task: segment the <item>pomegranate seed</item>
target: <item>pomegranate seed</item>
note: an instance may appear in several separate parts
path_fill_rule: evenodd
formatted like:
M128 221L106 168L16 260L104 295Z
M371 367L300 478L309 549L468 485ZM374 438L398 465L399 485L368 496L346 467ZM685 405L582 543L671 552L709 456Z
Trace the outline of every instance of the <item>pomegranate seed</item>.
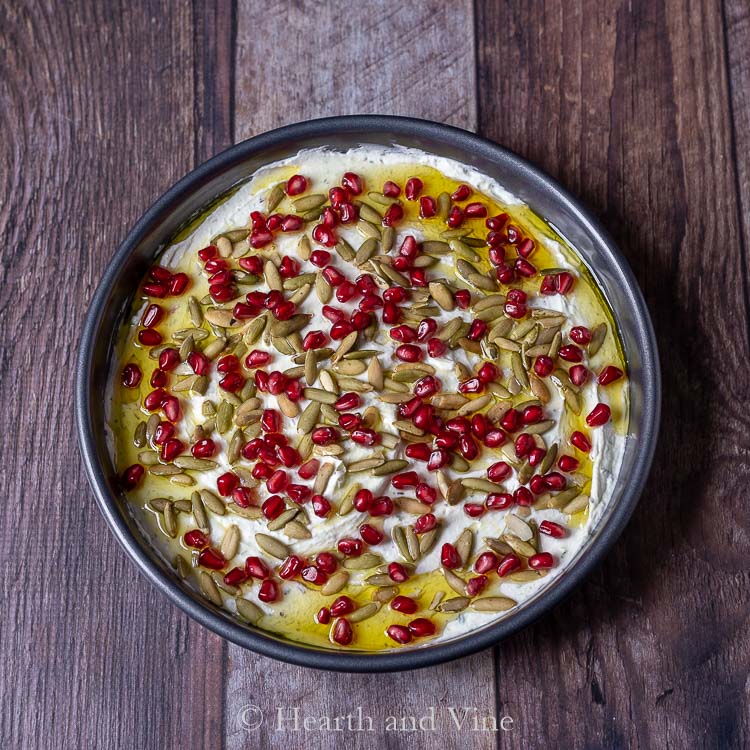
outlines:
M485 506L481 504L477 503L466 503L463 507L465 513L471 517L478 517L482 515L485 511Z
M268 491L274 493L282 491L286 488L289 483L288 475L284 470L280 469L274 471L267 481L266 484Z
M222 570L226 565L226 561L220 551L210 547L206 547L200 551L198 558L198 564L204 567L215 570Z
M310 257L310 262L317 267L322 268L326 267L330 262L332 254L327 251L318 249L311 252Z
M496 272L498 280L503 284L512 284L515 280L515 273L512 267L505 262L498 264Z
M462 435L459 440L458 447L461 454L467 461L473 461L479 456L479 449L472 437L466 435Z
M427 343L427 350L430 357L441 357L447 350L447 345L441 340L437 338L430 338Z
M507 213L503 213L492 217L487 218L485 222L486 227L491 230L498 231L502 229L509 218Z
M441 553L441 563L445 568L450 569L458 568L461 564L461 559L457 551L453 545L449 543L442 544Z
M519 303L506 301L503 308L506 315L511 318L516 319L523 318L527 313L527 307L525 303Z
M487 585L489 581L488 577L484 575L478 575L480 576L473 577L468 580L466 584L466 594L471 597L478 595Z
M129 490L133 489L137 486L146 471L143 466L139 464L133 464L124 470L121 476L121 484L125 490Z
M181 408L179 400L173 396L165 396L162 402L162 408L168 420L175 423L179 421L181 417Z
M538 405L531 405L524 409L521 415L521 420L524 425L535 424L543 420L544 415L542 407Z
M204 262L213 258L218 254L218 250L215 245L210 245L198 251L198 255L200 259Z
M499 577L504 577L521 568L521 562L519 557L513 553L509 553L502 558L497 567L497 573Z
M183 540L186 546L199 550L207 547L210 543L208 536L202 531L198 529L194 529L187 532L183 535Z
M471 424L471 433L476 437L481 440L485 438L490 429L491 424L485 415L480 413L472 415Z
M606 386L622 378L624 373L618 368L610 365L605 367L599 375L597 380L599 385Z
M147 296L161 298L168 296L169 292L169 288L166 283L152 282L143 284L143 291Z
M289 196L295 196L304 192L307 188L307 180L303 175L295 174L287 180L286 189L286 194Z
M567 534L567 529L563 526L557 523L547 520L543 520L539 526L539 532L554 538L564 538Z
M572 383L577 386L583 386L588 381L589 375L588 369L584 365L578 364L570 368L568 373Z
M492 363L486 362L481 366L477 372L477 376L481 382L487 384L494 381L499 377L500 373L499 369Z
M418 604L414 599L402 595L398 595L389 603L392 610L407 614L414 614L418 609Z
M428 471L435 471L445 466L448 462L449 458L448 453L444 450L439 448L431 452L427 464Z
M361 177L355 173L351 172L346 172L343 176L341 182L342 186L352 195L358 195L362 193L363 189L363 182Z
M533 475L529 481L529 488L533 495L539 495L543 493L547 489L547 485L544 477L537 475Z
M583 357L581 349L574 345L566 345L559 348L559 357L566 361L573 362L581 362Z
M389 206L384 215L382 221L383 226L393 226L401 220L404 215L404 211L401 205L394 203Z
M122 385L127 388L137 388L142 379L142 373L140 367L136 364L130 363L123 368L121 379Z
M460 184L452 194L451 196L452 200L457 201L465 201L471 196L472 192L471 188L465 184Z
M356 510L360 512L367 512L370 508L374 500L373 493L367 489L362 489L357 492L353 500L353 504Z
M349 645L353 639L353 630L349 622L344 618L339 618L332 627L330 636L331 640L340 645Z
M497 565L497 557L492 551L487 551L479 555L474 565L475 572L482 574L486 573L494 569Z
M528 560L528 567L534 570L543 569L548 569L554 567L554 558L549 552L542 552L532 556Z
M394 340L404 343L409 343L414 342L417 338L417 331L410 326L404 324L393 328L390 330L389 335Z
M232 372L225 375L219 382L219 386L226 391L235 393L242 389L245 383L245 378L240 373Z
M393 640L401 644L405 644L410 642L412 638L412 634L408 628L404 626L396 624L391 624L386 630L387 635Z
M535 244L532 240L527 238L516 247L516 250L519 256L523 258L527 258L531 255L535 248Z
M440 391L441 387L440 381L435 377L431 375L427 375L417 381L414 385L414 394L420 398L427 398L438 393Z
M340 415L339 418L338 423L341 428L350 432L360 427L363 418L356 414L349 414L345 413Z
M314 227L312 234L313 240L328 247L332 247L336 244L337 240L335 232L330 228L323 224L319 224Z
M415 494L418 499L423 502L431 505L437 500L437 490L424 482L421 482L416 485Z
M365 543L373 546L378 544L383 540L384 536L382 532L370 524L364 524L359 527L360 535Z
M417 485L419 481L417 473L413 471L405 472L399 474L395 474L391 479L391 485L398 490Z
M233 501L238 507L245 508L249 507L255 504L255 498L253 490L247 487L238 487L232 491L231 496Z
M249 240L250 246L256 249L265 247L273 241L273 233L267 230L259 230L251 232Z
M454 292L454 299L457 305L461 310L465 310L469 308L471 304L471 292L467 289L459 289Z
M484 390L485 384L480 378L474 377L459 383L458 389L460 393L468 393L473 394L482 392Z
M437 521L436 517L431 512L418 517L414 525L415 533L420 534L425 533L435 528Z
M311 565L303 568L300 574L303 579L304 580L315 585L322 585L326 582L328 578L327 574L315 566Z
M513 496L514 501L520 506L528 507L532 505L534 501L534 497L531 491L527 487L521 486L514 491Z
M356 428L351 433L351 439L355 442L362 445L369 446L374 445L380 441L380 435L372 429L366 428Z
M500 461L490 465L487 469L487 475L489 480L495 482L501 482L509 476L511 472L511 467L506 461Z
M369 514L373 517L379 517L391 515L393 512L394 506L392 500L386 496L381 496L376 498L369 510Z
M288 580L296 576L302 569L304 564L302 559L295 555L291 555L284 560L279 570L279 575L283 580Z
M351 613L356 609L356 604L351 598L343 594L335 599L330 608L331 614L335 617L339 617Z
M283 499L278 495L270 495L263 503L261 507L262 513L268 520L272 520L278 517L283 512L286 510L286 505Z
M467 218L486 218L488 213L486 206L484 204L477 202L466 204L464 211Z
M395 303L388 301L386 301L383 306L383 322L387 324L396 324L401 318L401 311Z
M447 222L448 227L452 228L456 228L462 224L464 218L464 214L462 210L459 206L453 205L450 210L448 215Z
M540 355L535 359L534 368L535 373L540 377L546 377L554 370L554 361L551 357L544 355Z
M150 328L156 326L164 318L164 310L159 304L151 303L146 309L142 317L141 325L146 328Z
M436 627L432 621L426 618L417 618L408 623L408 628L411 634L415 637L425 637L433 635L436 631Z
M499 266L503 264L505 259L505 253L503 248L495 246L490 248L488 255L491 262L494 266ZM490 235L493 235L497 233L491 233L488 237L488 242L494 238Z
M432 318L426 318L421 321L417 329L417 339L422 342L434 336L438 326L436 321Z
M206 375L209 373L211 364L206 356L198 352L192 352L188 355L187 362L196 375Z
M315 565L324 572L329 575L333 573L337 570L339 564L337 559L331 552L320 552L315 558Z
M505 443L506 439L505 433L501 430L497 429L490 429L487 433L484 439L484 442L487 447L494 448L501 446Z
M383 195L390 197L397 197L400 195L401 189L397 184L389 180L384 183L382 190Z
M581 326L577 326L570 329L569 338L575 343L584 346L591 342L592 336L590 331L587 327Z
M437 214L437 204L435 198L428 196L423 196L420 198L419 211L420 218L426 219L435 217Z
M315 621L319 624L329 624L331 617L331 613L329 607L321 607L315 616Z
M467 334L467 338L472 341L478 341L488 332L488 324L479 319L474 319L471 324Z
M586 423L591 427L597 427L605 424L611 419L611 412L610 407L600 401L586 417Z
M500 422L500 426L508 432L515 432L520 425L520 414L516 409L510 408L502 415Z
M239 586L247 581L248 577L245 571L242 567L234 567L226 574L225 574L223 579L225 584L229 586Z
M213 440L206 438L197 442L192 446L191 451L192 455L197 458L210 458L216 454L217 447Z
M530 466L537 466L544 458L546 454L546 450L542 448L536 447L529 452L527 459Z
M361 555L363 551L363 543L360 539L344 538L337 542L337 548L340 553L350 557L357 557Z
M270 572L267 566L263 560L256 556L250 556L246 558L245 565L245 572L247 576L261 580L265 580L270 576Z
M527 456L534 447L535 444L533 438L528 433L522 433L516 438L514 446L515 453L518 458L523 458Z
M516 227L512 225L508 225L507 229L508 241L511 244L516 244L521 241L521 236L520 231Z
M405 451L406 456L415 460L424 461L428 461L431 451L429 444L425 443L414 443L406 446Z
M326 498L321 495L313 495L312 500L312 507L315 515L322 518L326 517L331 512L331 504Z
M560 491L566 488L567 482L566 478L558 472L549 472L543 476L544 483L547 489L551 491Z
M259 276L263 273L263 259L257 254L238 259L238 263L241 268L249 273Z
M231 472L226 472L217 478L217 489L220 495L224 497L230 496L235 489L239 486L239 478Z
M161 388L167 385L168 379L167 373L162 370L158 368L153 371L149 382L151 386L155 388Z
M237 289L231 285L211 285L209 288L209 293L213 300L218 303L224 303L233 300L237 295Z
M511 507L515 501L513 495L506 493L489 493L485 501L486 507L490 510L502 510Z
M543 295L548 296L556 294L557 292L555 284L555 276L548 275L543 277L542 282L540 286L540 293Z
M393 562L388 565L388 576L395 582L400 583L408 580L409 576L407 571L401 563Z
M555 283L556 291L561 295L566 295L572 288L576 279L570 272L563 272L555 275Z
M537 273L537 269L528 261L523 258L518 258L515 262L513 267L516 273L525 278L531 278Z
M361 399L357 392L348 392L341 395L334 404L334 407L337 411L342 412L358 408L361 404Z
M330 330L330 337L335 340L340 340L344 338L348 335L353 332L354 328L352 324L348 321L342 320L333 324Z
M278 600L280 595L278 584L274 581L270 580L264 580L261 585L258 594L259 601L268 602L273 602Z
M403 344L396 348L394 353L397 358L405 362L413 363L423 360L423 351L417 346L413 344Z
M184 451L184 444L179 439L171 438L165 442L162 448L162 459L167 462L170 462Z
M163 339L161 334L154 329L147 328L139 331L138 334L138 341L143 345L149 347L156 346L161 343Z
M163 389L159 388L152 391L144 398L144 407L151 412L155 411L162 407L167 396L166 392Z
M359 292L356 286L352 282L344 280L336 289L336 297L339 302L344 303L348 301L358 294Z
M591 449L591 442L585 434L579 431L572 432L570 439L570 443L579 450L585 453L589 453Z

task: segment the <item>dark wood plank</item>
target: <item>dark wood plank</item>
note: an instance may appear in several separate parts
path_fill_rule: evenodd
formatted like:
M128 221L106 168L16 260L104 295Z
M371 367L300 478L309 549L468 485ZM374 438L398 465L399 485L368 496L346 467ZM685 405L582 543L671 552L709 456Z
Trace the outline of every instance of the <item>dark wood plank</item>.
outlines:
M447 5L429 2L400 6L367 1L346 7L316 2L272 3L265 13L262 34L252 2L239 2L238 9L235 129L238 140L285 123L307 118L362 112L383 112L424 117L472 128L476 127L474 89L473 19L471 3L464 0ZM363 747L428 747L433 733L385 732L387 716L422 716L434 705L443 747L482 748L495 747L495 734L453 730L447 707L475 706L479 715L494 715L495 702L491 653L487 652L466 661L408 675L365 676L328 674L274 663L230 646L225 714L226 747L240 749L254 743L292 748L339 748L359 740ZM373 720L372 732L307 732L273 724L276 708L285 707L300 706L301 716L334 717L354 712L359 705ZM247 731L243 722L243 706L257 704L266 716L258 731Z
M535 161L578 193L603 218L632 264L648 300L660 342L664 376L663 427L651 480L627 532L589 581L552 615L498 648L499 701L523 728L504 747L746 747L750 739L748 720L748 529L744 488L750 471L746 407L750 386L739 220L732 171L732 152L721 9L713 2L593 2L578 0L568 3L478 4L480 131ZM747 66L747 44L735 49L741 65ZM747 102L746 79L739 88Z
M96 508L77 455L71 405L72 374L79 329L88 299L125 231L156 196L192 167L194 156L193 30L190 7L158 3L18 3L3 3L0 22L0 116L4 135L0 141L0 231L3 249L3 367L4 431L19 438L0 443L2 497L15 500L1 504L3 592L0 656L3 666L0 736L7 747L214 747L220 734L221 662L205 656L221 652L221 641L182 615L142 580L114 542ZM209 706L205 722L200 707Z

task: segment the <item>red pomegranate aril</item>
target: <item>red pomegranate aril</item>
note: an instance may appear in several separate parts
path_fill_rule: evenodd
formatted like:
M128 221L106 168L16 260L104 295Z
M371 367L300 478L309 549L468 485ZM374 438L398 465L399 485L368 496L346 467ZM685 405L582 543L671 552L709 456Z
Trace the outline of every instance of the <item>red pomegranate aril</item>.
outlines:
M488 213L486 206L484 204L477 202L473 202L466 205L464 209L465 216L468 218L486 218Z
M589 380L589 371L584 365L578 364L572 366L569 370L568 374L571 381L574 385L579 387L584 385Z
M242 567L235 567L226 573L223 578L225 584L236 587L241 585L246 582L247 582L248 578L247 574Z
M155 445L162 446L174 435L175 429L173 424L169 422L159 422L154 433L153 441Z
M527 313L527 307L525 303L518 303L509 301L505 303L503 308L506 315L511 318L516 319L523 318Z
M487 218L485 222L486 227L491 230L498 231L502 229L505 225L509 217L507 213L502 213L497 215Z
M354 297L354 296L359 294L357 287L351 282L345 279L336 289L335 295L337 300L341 303L345 303Z
M413 636L417 638L430 636L435 634L436 630L436 627L432 621L426 618L417 618L408 623L408 629Z
M489 493L485 501L486 507L490 510L503 510L511 507L515 501L513 496L509 493Z
M383 306L383 313L382 315L384 323L391 325L398 323L401 318L401 311L395 303L388 301L386 301Z
M382 221L383 226L393 226L401 220L405 214L402 206L396 203L394 203L389 206L384 215Z
M407 180L404 190L405 198L410 201L416 200L419 196L423 188L423 184L422 180L416 177L412 177Z
M203 376L209 373L211 364L209 359L201 353L197 352L191 352L188 356L187 360L188 364L196 375Z
M587 345L592 340L592 334L588 328L583 326L577 326L570 329L569 336L574 343L583 346Z
M572 289L576 278L569 272L563 272L555 275L555 287L558 294L565 295Z
M434 443L435 447L448 450L452 450L458 447L460 436L456 433L444 430L435 437Z
M405 455L409 458L420 461L426 461L429 459L431 451L429 444L425 443L414 443L406 446L405 451Z
M542 281L540 287L540 293L545 296L549 296L553 295L557 293L555 282L555 275L547 275L542 278Z
M465 513L473 518L481 516L486 510L484 505L479 503L465 503L463 507Z
M300 574L303 579L309 583L316 585L322 585L326 582L328 578L327 574L315 566L313 564L302 569Z
M419 214L421 219L434 218L437 214L437 204L435 198L428 196L421 196L419 204Z
M169 293L169 288L166 283L156 282L148 282L143 285L143 291L147 296L161 298L167 297Z
M290 256L284 256L279 266L279 273L282 278L287 279L293 278L299 275L300 269L300 265L298 261Z
M492 551L487 551L479 555L474 565L474 571L481 574L486 573L496 568L498 562L497 557Z
M527 460L530 466L535 466L539 465L544 458L546 454L545 448L535 447L528 453Z
M245 365L248 369L252 369L263 366L271 361L272 357L269 352L260 350L252 350L247 356L245 360Z
M390 287L383 292L383 299L397 304L406 301L410 293L405 289L401 287L393 286L395 287Z
M271 495L262 503L261 510L264 516L269 520L273 520L286 510L286 504L280 495Z
M254 317L258 315L260 311L258 308L243 302L239 302L235 304L232 312L233 316L236 320L246 320Z
M436 394L440 391L441 387L440 381L435 377L431 375L427 375L417 381L414 385L414 394L420 398L428 398Z
M217 272L212 275L209 279L209 284L214 285L226 285L231 283L233 278L231 271L225 269Z
M530 405L524 409L521 415L521 422L525 425L535 424L543 420L544 414L542 407L538 405Z
M283 469L278 469L267 479L266 486L268 491L274 493L282 491L286 488L289 483L288 475Z
M211 547L206 547L200 551L198 558L198 563L200 566L215 570L220 570L226 567L226 561L221 552Z
M488 418L483 414L477 413L472 416L470 423L470 433L480 440L484 440L491 428L491 424Z
M504 577L512 573L521 568L521 562L519 557L513 553L509 553L503 557L501 561L498 564L496 571L499 577Z
M186 546L191 548L200 550L206 547L210 544L210 539L204 532L198 529L194 529L187 532L183 535L183 540Z
M219 382L219 387L231 393L235 393L242 389L245 383L245 378L240 373L234 372L226 374Z
M146 309L142 317L141 325L146 328L150 328L156 326L164 318L164 310L159 304L151 303Z
M217 370L222 373L238 372L241 366L239 359L234 355L230 354L220 358L217 364Z
M303 219L298 216L289 214L284 216L281 220L280 225L281 231L286 232L292 232L300 230L303 225Z
M565 477L558 472L549 472L542 477L548 490L553 491L562 491L567 485L567 481Z
M384 539L384 533L370 524L364 524L359 527L360 535L365 543L372 546L379 544Z
M617 381L623 377L623 371L616 367L610 365L605 367L599 375L597 381L601 386L605 386Z
M329 623L331 619L331 613L329 608L324 606L319 609L314 618L317 623L325 625Z
M515 280L515 272L512 266L504 262L497 265L496 274L499 281L503 284L512 284Z
M238 264L242 269L254 275L259 276L263 273L263 260L257 255L251 255L239 259Z
M317 475L320 465L320 461L314 458L308 460L299 467L298 474L302 479L309 479Z
M318 224L313 228L312 236L313 240L327 247L333 247L337 241L336 233L329 227L324 224Z
M204 262L211 259L216 257L218 253L218 249L213 245L209 245L198 251L198 257Z
M163 398L162 407L164 414L169 421L176 423L181 419L181 407L178 397L167 395Z
M248 487L238 487L232 491L231 496L235 505L242 508L247 508L254 505L256 500L254 490Z
M264 561L260 558L256 556L250 556L246 558L245 565L245 572L247 576L261 580L267 579L270 575L270 571Z
M548 536L555 538L564 538L567 534L567 530L564 526L549 520L543 520L539 526L539 532Z
M319 349L324 347L328 341L328 338L324 332L319 330L309 331L305 336L303 340L303 350L307 351L311 349Z
M471 322L467 337L470 341L478 341L487 333L488 329L487 323L480 319L476 319Z
M148 328L139 330L137 339L142 345L150 347L156 346L162 342L163 338L161 334L154 329Z
M473 577L468 580L466 584L466 592L467 596L472 597L477 596L487 585L489 581L488 577L484 575L478 575L480 576Z
M216 454L217 447L213 440L205 438L198 441L192 446L191 451L192 455L197 458L210 458Z
M414 614L418 609L418 605L416 601L408 596L398 595L390 603L391 609L405 614Z
M458 448L463 458L469 461L475 460L479 454L479 448L471 436L467 435L462 435L459 439Z
M333 340L341 340L354 331L354 326L348 321L342 320L333 324L330 330L330 335Z
M580 348L574 345L567 345L560 347L558 355L562 359L569 362L581 362L583 358L582 352Z
M253 477L258 480L267 480L273 473L273 468L267 464L262 462L258 462L253 468L251 473Z
M400 325L393 328L389 331L389 336L394 340L404 343L411 343L417 340L417 331L410 326L403 324L405 325ZM415 349L419 349L416 346Z
M419 481L419 477L415 471L410 471L392 475L391 482L392 486L397 489L403 489L417 485Z
M359 219L359 208L351 203L347 202L342 204L338 207L340 222L343 224L351 224L355 222Z
M519 428L521 420L521 414L516 409L510 408L502 415L500 422L500 426L505 430L509 432L514 432Z
M307 180L303 175L296 174L289 178L286 184L286 194L289 196L295 196L304 192L307 188Z
M388 180L383 185L382 192L384 196L391 197L397 197L400 195L401 189L398 184L392 181Z
M388 575L394 582L401 583L406 581L410 577L406 569L402 564L395 562L391 562L388 566Z
M535 248L535 244L532 239L527 238L517 245L516 250L519 256L523 258L528 258L533 252Z
M237 289L231 285L211 285L209 288L209 293L213 300L218 303L225 303L231 301L237 296Z
M364 295L377 295L379 288L371 274L362 274L356 278L355 283L360 292Z
M313 512L317 517L324 518L331 512L331 504L323 495L313 495L311 502Z
M330 263L331 259L331 254L327 251L318 249L311 252L310 257L310 262L317 267L322 268L326 267Z
M428 471L435 471L445 466L448 462L449 458L448 453L444 450L439 448L431 451L427 464Z
M373 493L367 489L359 489L356 493L353 500L353 505L356 510L360 512L367 512L372 505L374 498Z
M412 363L421 361L423 358L423 352L421 348L413 344L403 344L396 348L394 353L397 358L402 361Z
M436 332L438 327L437 322L432 318L426 318L421 321L417 329L417 340L422 342L433 336Z
M535 446L533 438L528 433L522 433L515 439L514 447L515 453L517 458L525 458Z
M120 480L122 487L126 490L132 490L138 485L145 472L145 468L139 464L133 464L124 470L121 476Z
M364 548L363 543L360 539L346 538L338 540L337 548L340 553L350 557L357 557L361 555Z
M133 363L128 363L123 369L121 377L121 382L124 387L133 389L138 387L142 379L142 372L139 366Z
M533 570L546 569L552 568L554 565L554 558L549 552L542 552L532 556L528 560L528 567Z
M280 592L277 582L270 580L264 580L261 585L258 594L258 600L265 602L274 602L278 600L280 596Z
M374 445L380 441L380 434L369 428L356 428L351 433L351 439L355 442L361 445L370 446Z
M380 517L392 515L394 508L393 501L386 496L376 497L369 511L370 516L375 517Z
M548 488L544 477L540 475L533 475L529 481L529 489L533 495L539 495L545 492ZM525 504L520 502L519 502L519 504Z
M490 465L487 469L487 476L490 481L495 482L502 482L511 474L511 466L506 461L500 461Z
M486 384L493 382L500 376L500 372L496 365L486 361L479 369L477 372L477 376L479 380Z
M331 613L334 617L339 617L353 612L356 608L355 602L349 597L345 595L337 597L331 605L330 609Z
M589 453L591 450L591 443L588 437L583 433L579 431L572 432L570 439L570 443L579 450L585 453Z
M540 377L545 377L551 374L554 368L554 360L550 357L545 355L541 355L536 358L534 364L534 372Z
M324 572L329 575L333 573L337 570L339 563L337 558L331 552L319 552L315 558L315 565Z
M485 387L485 383L478 377L474 377L459 383L458 390L461 393L475 394L483 391Z
M441 340L437 338L430 338L427 342L427 350L430 357L440 357L446 353L447 349L447 345Z
M397 624L391 624L386 630L387 635L396 642L400 644L404 644L409 643L412 639L411 631L407 627Z
M162 407L167 396L166 392L163 389L159 388L150 392L144 399L144 406L148 412L152 412L157 410Z
M358 408L361 404L361 397L355 392L348 392L341 395L334 404L335 409L340 412L349 411Z
M348 645L352 643L354 635L351 625L345 618L339 618L332 627L330 637L332 641L341 645Z
M442 566L448 569L454 569L460 567L462 563L459 555L455 547L449 543L443 543L441 550L441 562Z
M513 496L514 501L520 506L528 507L532 505L534 501L534 496L530 490L526 486L521 486L514 491Z
M489 429L483 440L485 445L490 448L494 448L499 447L505 443L507 439L505 433L499 429Z
M424 482L419 482L416 487L415 492L416 497L421 501L430 505L436 501L437 497L437 490Z
M230 496L234 490L239 486L239 478L231 472L226 472L217 478L217 489L220 495L224 497Z
M362 179L358 174L351 172L345 172L341 181L342 186L352 195L358 195L362 193L363 189L363 183Z
M169 438L164 444L162 448L162 459L167 462L170 462L180 455L184 450L184 444L179 439L173 438Z
M249 238L249 243L254 249L258 249L268 246L273 240L273 236L272 232L266 229L252 231Z
M471 188L465 184L460 184L452 194L451 196L452 200L457 201L465 201L471 196L472 192Z
M490 247L488 254L489 259L491 263L495 266L499 266L503 264L505 260L505 253L503 247Z
M282 579L287 580L293 578L302 570L304 563L302 559L295 555L289 555L283 562L279 570L279 575Z
M609 406L601 402L598 403L586 417L586 422L588 426L593 427L603 426L605 424L611 419L611 410Z
M464 213L459 206L453 205L449 212L448 217L446 222L449 228L456 228L461 225L464 219Z
M359 415L350 413L344 413L339 416L338 423L341 428L350 432L360 427L362 419Z

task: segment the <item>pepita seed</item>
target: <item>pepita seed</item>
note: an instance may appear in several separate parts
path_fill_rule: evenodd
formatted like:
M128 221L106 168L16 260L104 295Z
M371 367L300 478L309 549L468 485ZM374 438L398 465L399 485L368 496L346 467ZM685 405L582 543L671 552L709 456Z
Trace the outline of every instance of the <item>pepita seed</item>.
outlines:
M373 469L370 473L374 476L383 476L401 471L409 465L408 461L400 459L392 459Z
M449 599L443 601L437 605L437 610L444 612L458 612L464 610L470 604L470 599L464 596L460 596Z
M273 557L283 560L289 555L289 548L283 543L274 537L261 533L255 533L255 541L260 549Z
M254 603L244 598L238 598L236 601L237 611L238 615L243 619L253 624L257 623L263 615L263 611Z
M321 594L325 596L333 595L341 591L346 585L349 579L349 575L344 569L339 569L331 575L321 588Z
M378 602L370 602L360 607L350 614L348 616L349 621L355 623L365 620L375 615L380 609L382 605Z
M199 529L205 533L209 533L209 523L203 500L199 492L195 491L191 495L191 511L195 522Z
M226 527L221 541L220 550L222 554L227 561L231 561L236 555L239 549L240 533L239 528L233 524Z
M442 568L442 571L445 578L446 582L452 590L461 596L466 596L466 585L465 581L452 571L446 568Z
M484 612L500 612L509 610L517 604L517 602L507 597L494 596L492 597L484 597L476 599L470 604L473 610Z
M606 323L602 322L594 327L591 331L592 338L587 347L588 355L592 357L597 354L605 340L608 331Z
M308 194L291 202L296 213L303 213L317 209L323 206L327 200L327 196L324 194Z
M226 508L223 502L213 493L209 490L204 489L200 491L200 496L203 503L211 512L222 517L225 514Z
M217 606L222 606L223 602L221 595L216 583L210 575L204 571L200 571L199 576L199 586L204 596Z
M349 570L365 570L373 568L382 563L383 558L379 555L374 553L367 552L357 557L352 557L346 558L343 562L343 567Z
M474 535L470 528L462 531L455 543L454 546L462 562L462 567L466 566L467 562L471 555L474 541Z

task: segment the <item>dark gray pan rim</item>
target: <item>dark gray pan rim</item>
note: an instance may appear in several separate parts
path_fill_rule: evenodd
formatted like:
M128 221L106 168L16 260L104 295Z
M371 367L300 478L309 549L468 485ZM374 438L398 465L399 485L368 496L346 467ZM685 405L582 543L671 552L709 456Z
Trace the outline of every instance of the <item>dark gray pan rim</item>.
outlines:
M646 480L656 446L660 415L661 388L657 343L644 299L629 265L603 227L579 202L547 175L507 149L467 131L433 122L395 116L359 115L312 120L275 129L235 145L193 170L165 193L142 216L119 247L93 297L83 327L76 367L75 408L79 443L87 475L100 510L119 543L150 582L190 616L220 636L260 654L297 665L347 672L385 672L427 667L462 657L489 647L533 622L561 601L593 570L622 532L633 511ZM103 304L109 299L119 272L143 237L156 230L163 220L195 191L255 155L293 142L301 147L310 139L330 138L333 146L339 137L358 137L365 142L368 133L423 140L466 152L512 170L531 187L544 193L575 219L594 240L609 269L626 294L637 350L641 360L640 379L644 404L638 439L639 447L628 482L609 517L573 564L541 595L519 609L518 613L448 642L388 652L363 653L328 650L298 644L244 626L184 590L175 579L157 565L128 525L109 488L108 479L95 451L99 434L92 419L92 401L102 397L91 392L93 368L108 364L94 362L90 356L98 337L111 337L113 332L103 325Z

